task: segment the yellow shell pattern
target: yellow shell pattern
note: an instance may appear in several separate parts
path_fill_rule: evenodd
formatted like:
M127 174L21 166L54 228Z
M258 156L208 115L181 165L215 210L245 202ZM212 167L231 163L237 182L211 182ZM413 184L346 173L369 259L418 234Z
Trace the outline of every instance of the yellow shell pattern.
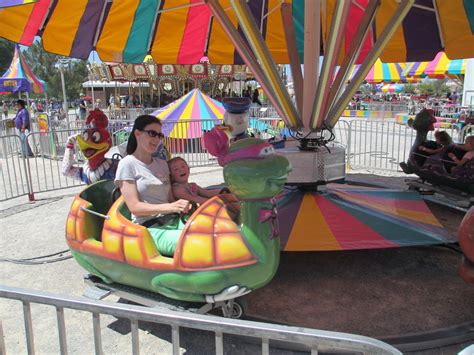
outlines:
M239 225L237 220L239 211L235 207L235 201L228 201L225 196L216 196L203 204L193 215L188 222L181 236L176 255L179 255L179 259L180 269L189 271L206 269L213 270L250 265L258 262L246 241L242 237Z

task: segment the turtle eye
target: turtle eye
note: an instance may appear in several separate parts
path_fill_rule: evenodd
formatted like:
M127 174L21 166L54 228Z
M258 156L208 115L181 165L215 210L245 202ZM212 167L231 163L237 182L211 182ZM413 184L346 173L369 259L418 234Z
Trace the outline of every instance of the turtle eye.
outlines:
M99 143L100 142L102 137L100 132L98 131L94 131L92 134L91 140L95 143Z
M271 155L275 153L273 146L268 146L263 148L262 148L259 154L259 156L263 157L266 156Z
M85 142L86 141L89 139L89 133L88 131L84 131L82 134L82 138Z

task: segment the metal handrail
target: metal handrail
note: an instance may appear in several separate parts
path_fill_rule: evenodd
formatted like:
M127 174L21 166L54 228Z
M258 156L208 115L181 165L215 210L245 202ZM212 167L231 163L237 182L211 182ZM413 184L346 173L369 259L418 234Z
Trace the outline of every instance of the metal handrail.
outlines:
M174 334L172 338L174 354L179 354L179 327L198 329L215 333L216 353L223 354L223 343L222 338L224 333L262 339L262 354L269 354L270 340L292 343L307 346L314 354L318 351L343 351L360 352L366 354L402 354L396 348L376 339L352 334L257 322L180 312L162 309L97 301L79 297L55 295L47 292L24 289L0 285L0 297L21 301L23 305L25 322L27 346L29 353L34 353L34 340L31 313L31 302L56 307L58 316L59 342L62 354L67 352L66 333L64 318L64 309L71 309L93 313L95 353L102 353L100 329L100 315L105 314L130 320L131 324L133 354L139 354L138 321L143 321L170 325ZM2 327L0 323L0 349L5 349Z

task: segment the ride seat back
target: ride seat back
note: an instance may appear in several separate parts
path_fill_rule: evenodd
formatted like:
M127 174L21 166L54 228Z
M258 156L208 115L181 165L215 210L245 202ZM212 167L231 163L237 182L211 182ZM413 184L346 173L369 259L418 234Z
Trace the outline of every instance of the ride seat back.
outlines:
M79 196L91 204L86 209L105 215L107 215L110 208L113 202L113 191L115 186L112 180L102 180L89 186ZM104 219L101 217L87 212L84 217L84 227L88 232L87 234L92 238L98 241L101 241L101 232L103 227Z
M91 203L93 207L92 210L102 214L107 214L113 202L113 198L112 193L115 188L114 182L111 180L102 180L98 182L91 185L83 191L80 195L80 197L87 201Z

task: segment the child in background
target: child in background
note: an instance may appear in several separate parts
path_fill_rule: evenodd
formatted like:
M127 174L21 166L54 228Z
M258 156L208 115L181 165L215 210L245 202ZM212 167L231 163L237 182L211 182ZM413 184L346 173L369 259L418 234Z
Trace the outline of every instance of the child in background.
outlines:
M170 172L172 187L172 192L175 199L183 199L201 204L210 198L225 192L226 189L206 189L199 186L197 184L188 182L190 171L188 164L182 157L176 157L168 160L168 165Z
M470 136L466 138L465 143L464 145L458 145L457 147L466 151L461 159L458 159L454 153L448 153L449 158L451 158L456 165L456 166L451 169L451 172L453 172L460 169L466 162L472 159L474 159L474 136Z

